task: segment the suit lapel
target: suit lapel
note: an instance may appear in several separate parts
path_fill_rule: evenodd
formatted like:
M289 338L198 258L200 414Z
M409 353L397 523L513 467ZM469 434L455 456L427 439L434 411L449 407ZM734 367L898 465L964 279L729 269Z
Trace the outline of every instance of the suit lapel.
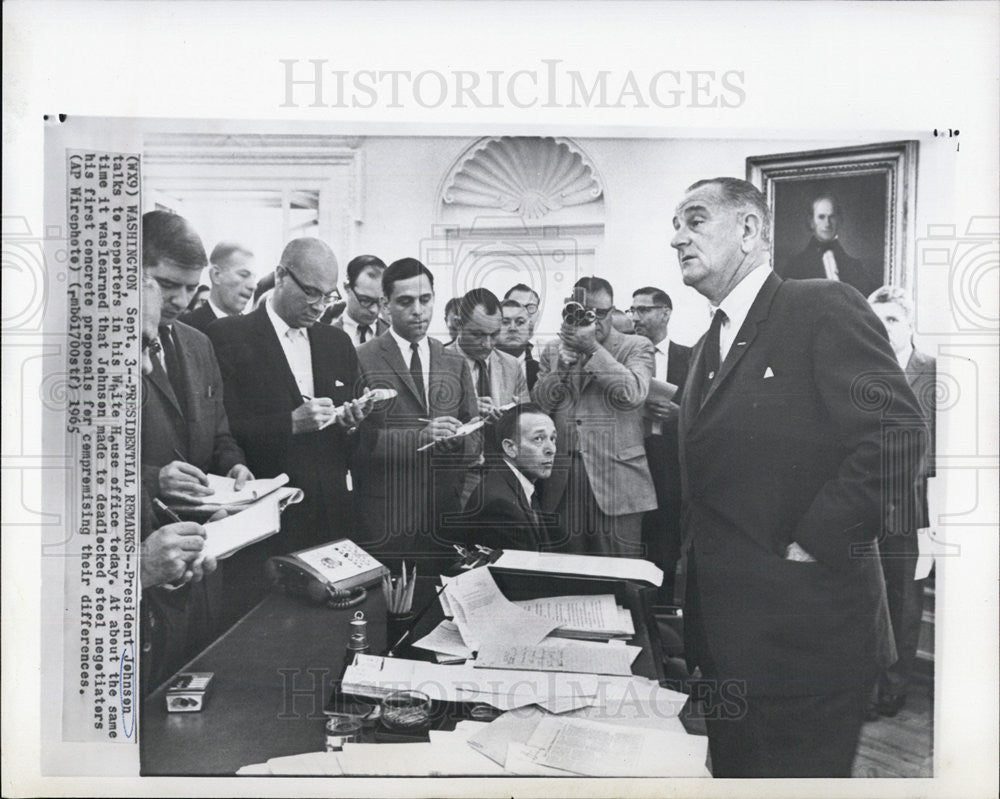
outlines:
M281 380L292 401L292 407L298 407L302 402L301 394L273 325L267 315L266 308L262 305L254 312L253 326L258 352L262 353L264 363L274 364L277 371L275 377Z
M431 399L454 394L454 390L445 385L442 390L442 383L453 378L445 374L440 362L444 351L443 345L435 339L428 338L430 361L427 390L428 396L426 407L430 416L436 415L431 406ZM463 356L462 358L462 368L468 368Z
M514 495L517 506L521 511L528 523L536 540L536 544L543 540L541 520L532 508L528 500L517 476L508 465L504 463L505 472L503 477L509 489Z
M315 324L307 330L310 347L314 389L317 396L326 397L332 396L335 387L333 371L332 354L327 352Z
M184 415L177 398L161 365L158 354L151 356L152 363L153 367L151 372L148 376L149 383L165 397L172 408L179 417L183 418Z
M758 326L767 318L774 295L782 281L772 271L758 293L742 326L738 332L716 378L712 383L706 396L702 408L709 403L747 351L757 334Z
M422 408L427 409L426 399L420 395L413 380L408 367L403 358L395 339L390 333L376 338L381 349L382 358L397 376L400 381L407 389ZM432 376L433 370L429 370ZM428 339L429 343L434 340Z

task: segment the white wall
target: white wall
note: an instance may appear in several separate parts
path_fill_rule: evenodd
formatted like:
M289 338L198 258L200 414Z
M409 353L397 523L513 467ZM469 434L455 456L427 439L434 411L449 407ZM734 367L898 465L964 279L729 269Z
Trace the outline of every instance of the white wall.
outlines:
M675 306L670 336L683 343L693 343L707 327L707 305L702 297L682 284L674 252L670 247L672 211L687 185L701 178L723 175L745 177L745 159L749 156L898 140L908 136L889 132L883 136L854 139L741 140L621 139L574 138L593 160L604 181L605 228L603 246L598 250L596 273L610 280L615 290L617 307L628 308L634 288L655 284L670 294ZM433 237L439 216L436 202L440 183L453 162L474 138L365 138L360 145L364 158L364 219L357 232L359 251L376 253L388 263L397 258L421 253L421 240ZM951 157L943 142L928 139L921 143L916 226L918 236L923 234L929 222L949 218L951 185L947 160ZM448 294L448 286L441 287L436 323Z

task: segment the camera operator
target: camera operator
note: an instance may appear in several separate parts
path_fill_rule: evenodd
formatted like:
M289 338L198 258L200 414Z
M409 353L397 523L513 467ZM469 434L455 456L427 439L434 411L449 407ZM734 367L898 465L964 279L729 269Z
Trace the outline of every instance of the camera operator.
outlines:
M557 513L560 548L568 552L636 557L641 554L641 521L643 513L656 507L655 491L645 455L642 414L654 366L653 346L647 338L621 333L612 327L613 289L605 279L585 276L576 283L573 297L565 305L559 339L548 343L542 355L538 381L531 393L534 402L552 414L557 430L558 453L561 464L553 474L542 500L543 510Z

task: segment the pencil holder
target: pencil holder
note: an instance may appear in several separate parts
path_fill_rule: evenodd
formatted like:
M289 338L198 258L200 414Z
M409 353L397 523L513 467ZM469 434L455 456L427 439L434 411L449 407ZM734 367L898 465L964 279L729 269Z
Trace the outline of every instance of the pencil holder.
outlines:
M387 645L391 646L398 640L414 621L416 614L412 610L405 613L387 613L387 630L386 637Z

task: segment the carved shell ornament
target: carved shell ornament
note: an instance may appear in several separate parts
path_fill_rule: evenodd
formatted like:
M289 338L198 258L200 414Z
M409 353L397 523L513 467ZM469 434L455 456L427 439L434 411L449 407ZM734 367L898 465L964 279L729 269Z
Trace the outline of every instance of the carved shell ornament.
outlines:
M580 150L566 140L530 137L502 137L482 141L468 151L453 168L446 181L443 196L444 202L448 204L500 209L530 219L536 219L563 207L587 204L601 197L603 188L595 168Z

